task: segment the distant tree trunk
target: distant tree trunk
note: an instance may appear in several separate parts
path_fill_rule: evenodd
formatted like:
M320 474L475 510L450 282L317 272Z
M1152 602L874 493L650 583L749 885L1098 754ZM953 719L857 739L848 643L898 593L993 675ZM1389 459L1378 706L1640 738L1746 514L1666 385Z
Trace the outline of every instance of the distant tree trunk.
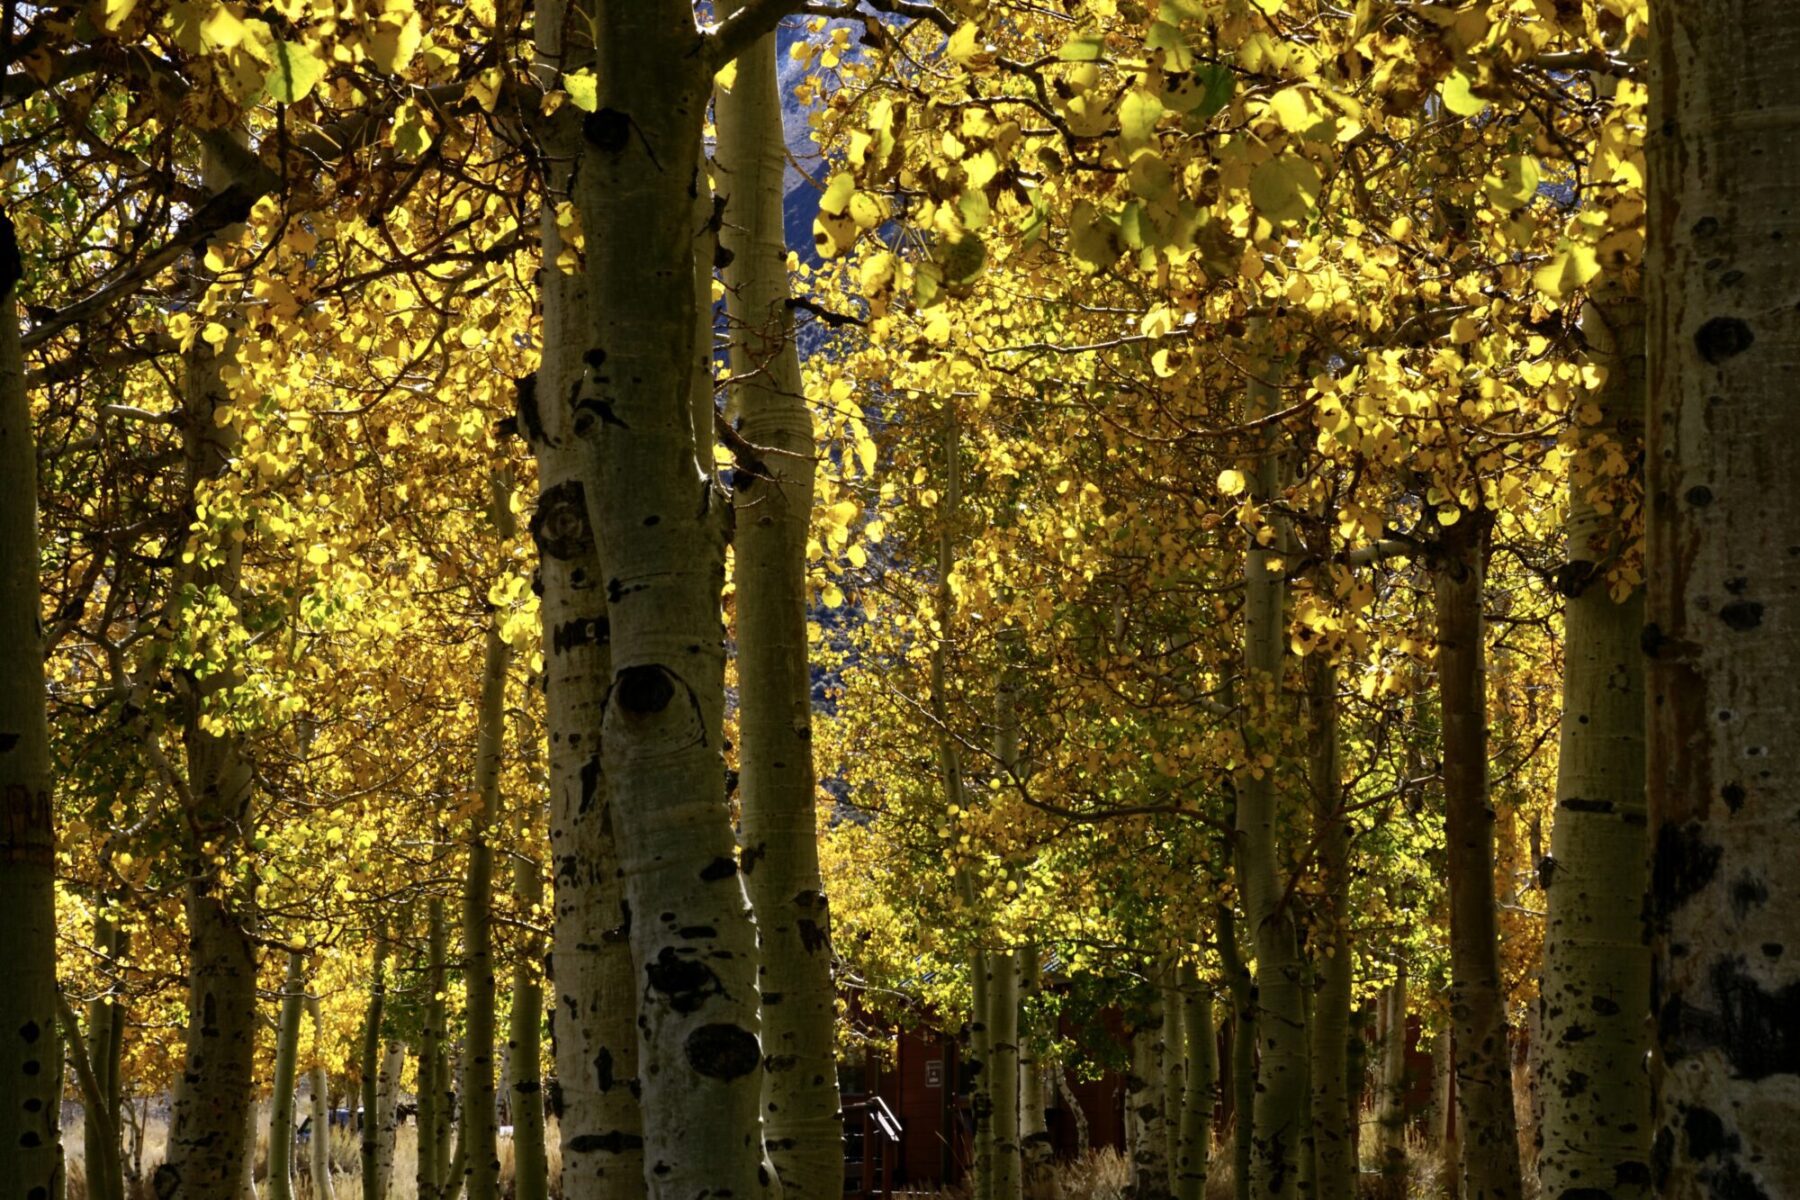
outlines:
M1084 1158L1090 1151L1090 1128L1086 1114L1068 1079L1066 1071L1059 1067L1054 1069L1053 1078L1058 1094L1071 1117L1075 1126L1077 1157Z
M1405 961L1397 963L1395 978L1382 997L1385 1013L1378 1120L1380 1131L1380 1162L1385 1194L1392 1200L1405 1200L1408 1165L1406 1148L1405 1075L1405 1056L1407 1025L1407 973Z
M600 744L589 749L603 760L630 919L627 924L637 972L642 1128L650 1188L657 1197L760 1196L773 1186L761 1131L762 1084L757 940L723 786L724 657L721 615L727 509L709 465L712 439L696 442L694 335L703 298L695 295L695 205L706 201L700 137L717 64L697 52L693 7L684 0L612 0L595 10L597 108L583 120L585 144L574 186L585 231L586 294L594 317L573 427L583 447L584 492L608 594L613 678L605 700Z
M1054 1169L1054 1148L1046 1117L1045 1064L1041 1057L1045 1036L1039 1002L1042 986L1041 952L1035 943L1019 947L1016 955L1020 984L1021 1019L1019 1045L1020 1140L1022 1159L1022 1191L1028 1200L1037 1200L1050 1185Z
M21 263L11 219L0 212L0 912L0 957L9 967L7 986L0 989L0 1080L5 1080L0 1124L0 1197L50 1196L61 1174L60 1111L49 1066L59 1053L55 959L54 834L40 608L35 435L19 339L17 295Z
M1611 1200L1645 1200L1650 1194L1651 1112L1644 1062L1650 1044L1645 1012L1651 980L1641 901L1649 880L1644 768L1643 605L1641 588L1615 601L1606 578L1607 565L1625 551L1616 506L1591 504L1587 460L1576 459L1573 466L1564 571L1564 678L1556 809L1550 856L1538 865L1547 908L1538 1027L1531 1042L1539 1069L1533 1096L1540 1106L1538 1170L1542 1196L1559 1197L1598 1178L1611 1180ZM1607 381L1593 398L1602 416L1592 450L1614 446L1627 462L1634 460L1644 404L1643 305L1622 298L1591 301L1582 321L1591 359L1608 370Z
M1179 1135L1176 1142L1174 1192L1177 1200L1202 1200L1207 1175L1212 1119L1216 1104L1215 1032L1212 1020L1212 1000L1193 963L1185 961L1180 968L1180 1003L1185 1051L1184 1092L1180 1110Z
M1171 1195L1176 1191L1182 1122L1182 1107L1185 1096L1186 1047L1184 1041L1184 1009L1178 966L1172 957L1159 970L1159 984L1162 994L1162 1068L1161 1077L1164 1141L1163 1157L1168 1173L1167 1185Z
M549 1172L541 1070L544 993L539 971L544 951L541 937L528 935L513 971L508 1041L508 1083L513 1130L514 1200L548 1200ZM543 901L540 863L528 855L515 851L512 876L512 891L517 909L523 913L536 913ZM529 829L526 806L520 805L515 814L515 827L522 846Z
M293 1200L294 1187L292 1154L295 1141L294 1109L301 1021L305 1001L304 954L290 950L278 1023L272 1090L267 1179L270 1200Z
M1463 1168L1466 1200L1520 1200L1521 1186L1504 997L1500 973L1494 881L1493 812L1489 803L1483 603L1487 513L1469 512L1442 534L1442 561L1436 572L1436 609L1451 926L1451 1012L1456 1031L1457 1088L1465 1137Z
M1298 1188L1303 1144L1308 1126L1307 1043L1302 990L1304 971L1292 912L1283 904L1275 832L1277 800L1273 769L1254 766L1239 771L1235 779L1237 844L1234 859L1256 960L1255 997L1258 1049L1252 1125L1251 1189L1265 1200L1293 1200ZM1263 508L1272 529L1252 532L1245 554L1244 668L1248 715L1246 731L1252 758L1279 739L1283 669L1287 643L1284 575L1269 565L1282 556L1285 533L1280 518ZM1265 439L1249 469L1250 495L1260 506L1280 497L1283 466L1272 439ZM1275 388L1253 377L1247 388L1245 418L1255 419L1274 411Z
M120 973L129 943L129 933L102 915L95 920L95 950L106 966L111 981L107 990L93 999L87 1007L87 1051L94 1080L102 1101L98 1107L83 1103L83 1161L89 1200L124 1200L120 1128L122 1082L120 1076L125 1018L124 996ZM112 1151L109 1168L104 1168L108 1146Z
M450 1170L452 1128L455 1111L455 1082L447 1061L447 926L443 901L434 896L427 903L427 948L426 991L420 1049L418 1127L418 1177L427 1191L420 1191L422 1200L444 1195L454 1183Z
M499 1200L499 1165L496 1078L494 1055L496 1039L495 992L491 918L493 851L490 842L501 816L500 773L502 763L509 648L501 634L499 613L493 615L488 623L477 720L478 742L474 778L478 807L470 837L469 858L463 901L465 1024L460 1135L468 1200ZM493 482L490 512L497 536L502 542L513 537L509 481L497 473Z
M1316 956L1318 987L1310 1018L1311 1056L1310 1070L1318 1200L1350 1200L1354 1196L1357 1170L1354 1140L1354 1102L1349 1084L1347 1055L1353 964L1349 941L1349 824L1344 810L1338 730L1336 669L1323 654L1313 655L1309 677L1310 798L1321 898Z
M1022 1193L1022 1168L1019 1111L1019 991L1016 959L1012 952L997 950L986 955L989 968L990 1092L992 1097L993 1163L993 1189L995 1200L1018 1200Z
M738 675L740 680L739 755L745 879L760 931L765 1067L763 1102L765 1137L787 1200L840 1200L844 1156L835 1060L836 1009L828 903L822 889L817 848L817 794L812 748L806 564L816 451L789 306L784 216L786 153L773 34L739 57L734 86L716 99L718 187L727 200L720 230L731 329L732 411L741 439L733 492Z
M1232 1013L1232 1051L1231 1064L1234 1188L1235 1200L1251 1200L1252 1119L1256 1082L1256 1006L1253 998L1251 976L1238 948L1236 917L1229 907L1221 905L1218 912L1218 949L1228 988Z
M329 1153L330 1110L323 1044L324 1033L321 1008L318 997L309 995L306 1000L313 1030L313 1059L310 1077L311 1105L311 1128L308 1142L310 1169L314 1200L334 1200ZM420 1200L430 1200L423 1193Z
M1672 1200L1706 1197L1784 1198L1800 1195L1800 1143L1793 1118L1800 1090L1800 877L1795 868L1800 814L1800 670L1795 650L1800 622L1800 500L1791 453L1800 440L1795 381L1800 372L1800 322L1796 322L1794 197L1800 194L1800 113L1793 101L1800 50L1800 6L1729 1L1702 6L1652 0L1649 120L1649 353L1647 651L1653 1032L1654 1190Z
M389 939L385 918L381 916L375 929L368 1002L366 1008L359 1062L359 1138L362 1200L386 1200L380 1168L381 1129L378 1114L380 1098L380 1080L383 1068L382 1029L385 1016L386 964L389 951Z

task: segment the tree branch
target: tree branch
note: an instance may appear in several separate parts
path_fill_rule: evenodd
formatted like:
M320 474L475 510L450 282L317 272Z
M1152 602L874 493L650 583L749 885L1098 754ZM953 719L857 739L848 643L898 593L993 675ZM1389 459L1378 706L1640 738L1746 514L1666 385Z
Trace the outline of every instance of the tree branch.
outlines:
M715 72L747 51L761 38L772 33L784 18L797 12L803 6L803 0L747 0L732 15L714 27L705 39L705 57L709 70Z

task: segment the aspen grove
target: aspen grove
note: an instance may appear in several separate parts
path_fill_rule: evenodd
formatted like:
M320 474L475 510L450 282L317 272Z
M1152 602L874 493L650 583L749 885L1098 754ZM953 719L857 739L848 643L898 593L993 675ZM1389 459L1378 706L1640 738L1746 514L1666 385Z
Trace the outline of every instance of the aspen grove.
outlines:
M815 1200L900 1194L991 1200L1795 1200L1800 1184L1800 660L1800 232L1800 3L1714 0L79 0L0 13L0 1035L0 1200Z

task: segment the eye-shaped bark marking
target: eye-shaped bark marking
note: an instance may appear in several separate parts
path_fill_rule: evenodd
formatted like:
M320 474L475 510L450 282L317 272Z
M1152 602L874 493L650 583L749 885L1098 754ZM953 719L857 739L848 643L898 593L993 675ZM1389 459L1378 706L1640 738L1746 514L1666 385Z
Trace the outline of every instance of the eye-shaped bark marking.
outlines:
M735 1024L717 1023L702 1026L690 1033L683 1046L687 1059L697 1073L710 1078L729 1080L746 1075L757 1069L761 1062L761 1050L755 1035Z

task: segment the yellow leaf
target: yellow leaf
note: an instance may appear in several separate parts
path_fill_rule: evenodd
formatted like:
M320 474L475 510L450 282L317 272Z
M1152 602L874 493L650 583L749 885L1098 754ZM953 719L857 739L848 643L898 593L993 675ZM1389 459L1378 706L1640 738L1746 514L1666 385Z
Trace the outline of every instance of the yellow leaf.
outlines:
M296 103L306 98L325 74L326 64L308 47L299 43L280 41L274 44L274 63L267 76L264 91L276 103Z
M1308 160L1297 155L1289 154L1275 157L1259 165L1252 173L1250 183L1250 196L1258 211L1272 222L1285 223L1302 220L1315 209L1322 185L1322 180L1317 168Z
M1218 490L1222 496L1235 496L1241 494L1247 488L1247 480L1242 472L1235 469L1227 468L1219 473L1217 480Z
M1550 260L1538 267L1533 276L1534 285L1546 296L1555 300L1561 300L1577 289L1584 286L1599 273L1600 268L1597 256L1591 246L1563 241Z
M1445 107L1454 114L1467 117L1479 114L1488 103L1472 93L1472 80L1460 68L1453 71L1443 82L1441 92Z
M565 74L563 78L563 88L569 94L570 100L576 107L586 112L594 112L597 106L597 78L591 69L584 68L576 72Z

